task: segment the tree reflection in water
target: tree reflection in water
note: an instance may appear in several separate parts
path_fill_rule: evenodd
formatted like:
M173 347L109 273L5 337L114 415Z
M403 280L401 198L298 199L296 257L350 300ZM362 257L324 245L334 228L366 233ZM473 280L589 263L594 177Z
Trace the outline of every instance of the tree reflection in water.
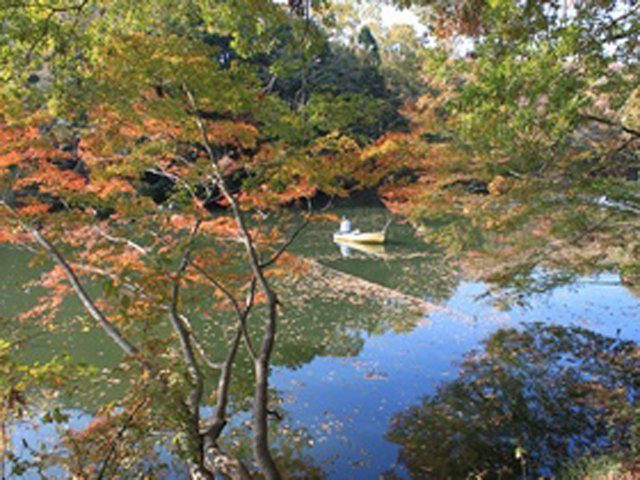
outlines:
M422 403L396 415L387 433L389 440L402 445L398 460L410 471L411 478L535 478L550 476L567 460L584 455L613 451L638 451L639 398L640 388L640 347L635 343L606 337L585 329L535 324L525 325L524 330L508 329L499 330L484 342L484 351L469 353L462 363L458 379L441 386L435 396L424 398Z

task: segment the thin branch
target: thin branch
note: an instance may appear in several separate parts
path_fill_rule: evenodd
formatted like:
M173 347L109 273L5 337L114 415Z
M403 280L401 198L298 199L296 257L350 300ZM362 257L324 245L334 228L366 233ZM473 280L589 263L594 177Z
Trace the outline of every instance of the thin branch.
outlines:
M640 9L640 3L635 3L628 11L615 18L611 18L610 21L603 25L598 29L598 33L609 30L628 18L636 14L636 10Z
M178 175L171 173L167 171L159 165L154 169L148 169L147 171L166 178L176 183L182 184L184 187L195 200L199 200L197 195L188 182ZM179 160L186 161L180 157Z
M210 368L214 370L218 370L222 367L222 363L216 363L211 360L206 353L205 349L196 336L190 320L185 315L180 313L179 318L183 323L189 334L193 345L195 349L205 364ZM73 264L74 268L98 275L104 276L113 280L122 281L121 277L111 272L92 266L81 264ZM122 285L130 291L130 294L135 294L141 298L148 300L153 300L145 292L143 288L125 281ZM170 306L162 306L161 308L167 311L170 311Z
M44 25L41 33L32 43L27 51L25 55L25 62L27 65L31 62L31 58L37 47L44 42L49 32L50 24L51 21L56 12L55 10L51 10L48 14L44 21Z
M592 121L620 129L626 133L630 134L637 137L640 137L640 130L636 130L632 128L626 126L609 119L590 114L584 114L580 116L583 120Z
M237 315L240 317L244 315L244 313L240 305L237 300L233 295L221 282L216 279L200 266L193 262L191 262L189 266L195 270L216 288L220 290L227 299L228 299Z
M251 309L253 307L255 298L256 281L255 278L252 278L247 296L245 303L244 317L241 324L243 331L243 336L245 345L254 363L256 360L256 353L249 335L247 327L247 319Z
M193 388L188 403L192 416L198 416L199 403L202 397L203 383L202 376L194 352L190 336L179 316L178 308L181 278L189 263L190 248L190 244L197 233L201 222L197 220L191 232L189 243L182 257L177 271L173 277L172 281L170 297L169 318L173 328L177 335L179 340L184 359L188 367L189 374L193 383Z
M35 7L49 10L49 11L44 21L44 25L41 34L33 42L30 46L25 56L26 64L29 64L33 55L36 50L46 39L49 33L51 21L56 14L61 13L75 12L76 16L70 31L75 31L80 18L80 14L88 2L88 0L83 0L80 4L67 6L43 5L26 5L11 5L4 8L31 8Z
M188 332L192 342L193 346L205 364L210 368L214 370L218 370L222 368L222 363L217 363L212 361L208 356L203 346L200 342L195 334L194 330L190 321L188 317L183 314L179 314L179 318L183 323Z
M187 431L188 445L187 450L192 457L190 468L192 472L192 477L197 478L201 475L207 478L206 468L204 467L205 453L204 439L200 432L200 406L204 390L204 383L201 371L195 355L191 336L181 319L178 310L181 278L188 266L192 243L198 231L201 221L197 219L191 232L189 240L176 272L173 276L170 297L169 320L178 338L183 356L192 385L191 390L186 400L186 405L188 416ZM195 476L197 471L198 477Z
M117 243L122 243L127 245L136 250L144 255L148 253L147 249L143 247L137 243L127 238L123 237L119 237L111 235L103 230L97 226L95 226L94 229L99 235L112 242Z
M230 457L219 449L217 442L226 424L229 389L231 384L232 370L236 358L240 340L244 337L247 343L249 338L246 332L246 319L254 303L255 287L256 281L252 279L244 310L239 317L235 335L226 356L219 379L216 394L216 408L213 422L203 435L204 439L205 466L209 465L211 470L226 474L232 478L249 479L248 471L241 461ZM255 360L255 356L249 343L247 347ZM213 460L209 461L210 456Z
M266 86L263 89L261 94L266 95L270 94L273 88L278 77L278 74L273 74Z
M227 422L226 417L226 410L228 405L229 387L230 389L232 369L235 361L243 330L239 321L234 337L228 350L224 362L223 362L216 392L216 408L214 417L214 421L212 425L205 434L205 438L212 442L217 442L222 431Z
M249 258L249 264L263 291L268 298L274 295L271 290L261 269L257 253L252 239L247 228L237 200L231 193L227 187L226 183L218 165L216 156L208 137L206 129L200 117L197 113L199 110L195 99L190 91L185 86L184 89L191 107L196 114L194 118L201 135L210 163L214 173L216 184L227 201L228 201Z
M4 201L0 201L0 204L9 210L15 217L20 226L31 234L36 241L63 270L76 294L85 309L111 339L129 356L138 360L146 370L154 370L154 366L140 357L140 350L125 338L118 328L109 321L95 303L80 281L74 270L71 266L49 240L44 237L37 227L30 226L20 219L16 211Z
M84 0L80 3L75 5L62 6L50 4L36 3L17 3L5 5L3 8L9 8L16 9L25 8L44 9L52 11L58 13L66 13L72 11L79 12L85 7L89 0Z
M105 476L109 463L116 450L118 443L122 438L129 427L135 416L141 408L145 405L149 398L143 398L131 411L125 420L123 424L114 437L109 443L109 449L104 457L99 471L95 480L102 480Z
M281 256L285 252L308 225L310 221L310 214L305 216L303 221L294 231L291 235L279 249L266 261L261 264L261 268L267 268L276 262Z
M69 264L53 245L44 237L38 229L29 227L29 231L36 241L46 250L49 255L64 271L76 294L87 311L115 343L128 355L132 357L137 357L140 353L139 349L130 343L114 325L110 322L96 305L77 277L74 271Z
M136 285L127 280L124 276L119 275L111 271L85 264L76 262L69 263L74 270L87 272L89 274L102 276L121 283L121 285L129 291L130 295L134 294L144 299L151 300L153 299L145 292L144 288Z
M255 359L256 355L255 350L250 339L246 325L246 320L253 301L255 286L255 279L252 279L251 283L250 292L244 309L242 308L237 300L231 292L220 282L203 269L203 268L192 262L189 266L197 271L202 276L216 288L219 289L231 304L241 324L245 341L245 343L251 357Z

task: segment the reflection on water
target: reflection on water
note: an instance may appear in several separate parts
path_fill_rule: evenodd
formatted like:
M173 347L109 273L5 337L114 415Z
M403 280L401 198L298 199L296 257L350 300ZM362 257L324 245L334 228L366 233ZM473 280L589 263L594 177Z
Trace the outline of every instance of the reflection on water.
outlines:
M630 452L633 432L633 416L640 393L640 349L636 343L600 335L584 328L553 326L536 323L517 328L500 329L483 342L484 350L466 353L457 377L440 385L435 395L425 397L421 403L398 414L393 418L387 435L390 440L401 445L399 459L409 470L412 478L507 478L551 476L568 459L613 449Z
M438 251L415 238L409 225L391 225L388 244L375 250L350 247L346 257L332 240L335 224L312 225L292 250L301 263L293 277L279 284L283 308L273 366L273 406L284 419L272 419L274 450L288 478L376 478L383 473L390 478L464 478L467 472L519 476L524 465L513 454L521 446L528 475L547 473L568 456L582 453L588 445L628 444L627 408L637 401L637 378L640 306L637 298L619 284L617 276L579 277L572 285L555 289L550 295L531 298L527 306L500 312L482 297L486 284L464 281L463 275ZM115 420L109 424L94 424L94 453L99 453L127 419L121 415L123 407L133 409L141 386L129 381L128 372L117 368L121 357L100 332L86 327L76 303L69 302L55 331L36 337L18 353L23 364L49 360L55 352L67 351L77 361L90 361L104 371L93 380L54 398L51 403L72 416L58 427L82 429L96 413ZM184 473L177 462L157 447L177 440L166 414L174 407L159 394L152 404L141 407L122 448L146 449L148 461L135 464L143 472L153 464L159 477L178 478ZM252 385L248 357L239 358L232 394L233 417L224 447L244 458L251 458L246 425ZM27 268L28 255L3 254L0 303L9 318L34 301L21 285L39 274ZM217 353L226 337L224 313L215 313L201 324L207 350ZM334 212L340 217L344 212L363 230L379 228L387 219L382 209L360 208ZM37 445L37 437L51 428L35 430L26 423L13 425L13 441L18 457L24 444ZM205 418L214 394L201 406ZM75 457L90 463L85 451Z
M293 426L305 426L314 437L313 457L320 462L331 478L375 478L384 472L392 472L402 478L425 478L424 471L412 469L405 459L406 444L389 436L400 415L434 396L464 372L464 362L489 339L502 338L498 332L512 332L507 338L532 338L531 322L557 326L557 332L569 331L557 341L557 348L575 349L575 355L582 355L588 360L588 352L597 345L607 347L597 365L606 386L606 362L617 363L611 352L632 352L640 340L639 308L637 299L613 281L616 277L604 276L597 279L558 289L548 296L533 299L529 308L515 308L508 312L495 309L491 304L475 300L488 287L481 283L462 283L442 310L431 315L428 322L416 322L408 334L391 327L383 332L367 333L367 319L361 319L361 330L351 331L360 341L359 353L337 358L323 355L297 369L277 368L273 380L284 399L288 413L287 420ZM572 360L561 351L545 357L533 350L512 360L535 359L527 388L543 393L546 387L569 377L557 377L564 364ZM621 364L610 380L614 382L621 378L627 386L638 388L638 379L631 367L639 365L635 363ZM438 435L429 428L422 431L417 418L415 437L419 444L423 436ZM466 428L456 432L447 431L464 444ZM553 419L559 413L539 408L539 414ZM581 430L577 416L568 435ZM513 458L517 445L512 445L504 455ZM457 475L441 476L434 474L431 478L466 478ZM552 351L546 340L538 349ZM531 446L529 455L543 455ZM581 369L576 363L571 370L577 375ZM588 423L583 426L585 434L593 426ZM422 458L419 448L415 458ZM545 456L545 462L554 463ZM598 371L594 365L591 373Z
M339 242L335 242L339 248L341 256L346 258L350 257L356 252L360 252L374 257L381 258L385 258L386 252L384 245L370 244L353 242L349 243Z

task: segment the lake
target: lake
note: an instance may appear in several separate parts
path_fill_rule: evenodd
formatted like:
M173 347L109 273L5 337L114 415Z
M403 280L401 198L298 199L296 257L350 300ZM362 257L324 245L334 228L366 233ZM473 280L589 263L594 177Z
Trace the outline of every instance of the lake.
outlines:
M640 341L640 300L612 273L576 277L568 284L527 298L525 304L505 309L486 293L491 286L477 280L436 248L418 239L409 224L392 223L389 246L375 250L342 249L331 241L332 223L311 225L292 248L292 253L312 266L300 275L279 285L284 306L271 375L274 402L282 419L273 421L272 438L275 454L291 461L298 478L324 477L338 479L405 478L463 478L467 475L509 478L552 476L571 458L612 449L611 428L628 428L611 414L624 405L637 408L640 379L637 346ZM90 362L108 370L119 363L120 352L84 318L77 302L67 299L52 334L34 338L20 354L24 362L45 361L56 352L69 352L74 362ZM33 303L36 291L24 292L24 283L39 277L39 266L28 267L31 254L2 248L0 308L9 319ZM117 400L128 383L115 375L108 384L86 383L72 395L60 397L60 408L69 415L72 428L86 427L101 402ZM53 449L57 437L56 428L36 420L37 430L28 422L15 424L11 434L15 456L34 459L32 449L39 443ZM237 385L234 395L234 418L229 428L228 445L246 453L246 385ZM353 207L333 210L337 216L346 215L363 231L385 225L388 213L380 208ZM163 451L158 455L169 464L163 476L179 478L185 474ZM205 328L212 349L224 336L215 322ZM249 368L247 358L241 358L236 375ZM26 470L23 478L38 478L34 469ZM53 465L48 472L55 477L63 473Z

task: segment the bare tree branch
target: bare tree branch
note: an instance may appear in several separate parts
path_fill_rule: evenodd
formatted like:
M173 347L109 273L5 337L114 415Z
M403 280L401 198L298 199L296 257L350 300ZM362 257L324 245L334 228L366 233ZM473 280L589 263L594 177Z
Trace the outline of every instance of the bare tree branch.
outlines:
M187 364L190 377L193 383L193 389L189 399L188 404L193 414L197 413L202 395L203 383L202 376L193 349L189 333L179 316L178 308L181 278L189 263L190 249L190 245L188 245L185 252L182 257L177 271L173 277L171 286L169 315L171 324L178 337L185 362ZM199 228L200 222L196 221L191 233L191 237L188 243L191 243Z
M179 318L182 322L187 330L194 348L197 352L202 360L207 366L213 370L218 370L222 368L222 363L217 363L212 361L207 354L204 347L198 339L195 333L192 325L188 317L183 314L179 314Z
M281 247L266 261L261 264L261 268L267 268L273 264L277 262L281 255L285 252L308 225L310 221L310 214L307 214L302 222L294 231Z
M253 293L250 294L251 301L247 300L245 309L242 308L237 300L229 290L224 285L195 263L191 263L190 266L194 269L215 287L221 291L230 302L240 322L246 346L252 358L255 359L256 355L255 350L249 337L246 325L246 320L248 316L248 311L253 302ZM255 279L252 279L251 283L250 292L252 292L255 288Z
M255 377L254 408L253 416L254 424L253 447L255 457L267 480L279 480L281 476L270 452L268 440L268 382L270 361L275 341L277 318L277 296L270 286L262 268L259 257L237 201L228 189L221 171L218 166L218 161L210 142L195 99L190 90L184 84L183 87L190 107L194 115L194 119L201 135L217 185L230 207L244 245L250 267L260 289L267 299L268 313L264 326L262 343L254 364Z
M128 355L132 357L137 357L140 353L139 349L129 342L122 334L105 316L97 307L69 264L53 245L44 237L38 229L34 228L30 228L30 232L34 239L39 243L64 271L76 294L87 311L115 343Z
M580 116L583 120L592 121L599 123L616 128L618 128L627 133L636 137L640 137L640 131L631 128L616 122L610 119L590 114L584 114Z
M95 225L94 231L106 239L112 242L117 243L122 243L127 245L136 250L144 255L148 253L146 248L143 247L137 243L127 238L114 236L106 232L102 229Z
M105 476L109 464L116 450L118 444L129 427L135 416L147 402L149 398L144 398L139 402L137 403L131 411L114 437L109 443L109 448L102 460L100 469L96 477L96 480L102 480Z

